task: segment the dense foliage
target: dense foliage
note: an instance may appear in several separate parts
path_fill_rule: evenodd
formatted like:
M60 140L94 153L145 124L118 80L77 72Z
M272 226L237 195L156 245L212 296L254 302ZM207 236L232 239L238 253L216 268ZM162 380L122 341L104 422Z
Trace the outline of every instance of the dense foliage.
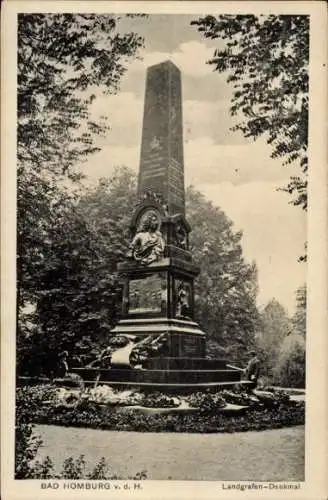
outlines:
M29 421L40 424L46 424L114 430L136 431L141 432L177 432L210 433L259 430L304 424L304 403L291 401L280 393L262 397L260 406L252 405L240 412L223 411L222 398L231 398L235 404L245 403L246 395L227 390L226 394L196 394L185 397L198 406L198 410L188 413L168 413L144 412L133 409L116 409L112 405L104 404L100 405L94 402L85 400L78 407L72 408L61 406L39 404L37 408L29 416ZM19 405L32 391L33 387L26 391L19 388L17 392L17 400Z
M80 283L80 275L90 257L90 248L88 234L91 230L80 216L77 204L79 192L66 184L68 180L76 182L81 176L76 166L98 149L95 144L96 137L109 129L105 120L93 120L92 107L96 93L116 93L129 62L135 58L143 43L142 37L135 33L121 33L120 28L120 16L85 14L19 14L18 19L17 127L17 158L18 162L17 181L18 209L17 244L18 340L32 338L28 349L39 352L44 336L43 325L48 305L56 295L61 295L67 304L72 304L72 282L75 278L75 295ZM61 324L71 316L71 308L65 307L54 316L53 324L49 326L50 337L55 327L58 316L62 317ZM31 313L35 304L39 308L36 314ZM51 337L49 343L49 357L51 352ZM94 260L97 267L97 256Z
M186 210L188 219L192 226L191 239L194 262L200 266L200 274L195 283L196 305L196 312L197 318L207 334L210 341L210 351L215 356L227 355L230 359L244 363L249 359L249 351L254 344L254 338L258 325L258 313L256 304L257 288L257 271L255 263L248 264L243 257L241 243L242 233L234 230L232 221L226 216L222 210L216 207L200 193L191 187L187 191L187 205ZM215 344L220 347L215 348Z
M306 348L305 342L306 330L306 286L302 285L296 292L296 310L293 316L290 318L285 310L278 301L274 299L269 302L260 313L260 329L256 336L256 346L262 357L262 366L261 373L265 380L283 387L305 388L305 384L306 358L305 354Z
M286 311L280 303L276 299L272 299L264 308L261 312L260 317L260 330L257 335L256 342L258 348L262 355L263 364L262 367L262 374L272 380L272 375L273 369L276 365L282 343L284 339L291 331L291 321Z
M296 333L293 333L285 338L281 345L278 358L277 359L277 363L273 371L274 381L285 388L285 386L299 388L305 388L306 376L306 369L305 342L304 337Z
M227 81L233 86L233 95L231 103L231 114L236 117L237 123L233 130L239 130L247 137L255 139L263 135L272 147L272 158L281 158L286 165L296 162L299 166L299 175L291 178L286 190L293 196L293 203L307 209L307 178L308 160L307 156L308 134L308 100L309 80L308 75L309 53L309 17L302 15L272 15L208 15L192 22L206 38L218 39L218 45L208 63L218 72L227 74Z
M45 170L51 175L73 174L77 161L96 150L92 141L95 135L108 129L106 124L100 121L94 122L89 108L95 98L95 90L110 93L117 93L122 75L126 72L128 62L133 60L143 43L142 38L135 33L120 33L120 17L111 15L79 14L59 13L61 14L19 14L18 19L18 108L17 153L20 166L19 173L26 172L27 165L36 174L43 174Z
M43 261L39 268L38 279L34 286L35 292L35 311L26 318L21 315L18 345L23 347L18 354L24 372L44 373L49 375L59 363L58 355L65 349L71 354L76 347L96 349L95 354L101 349L103 339L114 324L120 304L121 290L116 273L117 262L123 259L128 243L127 235L128 217L132 210L134 194L134 175L124 169L108 180L100 182L97 188L86 190L81 197L64 212L61 206L62 217L52 218L51 232L35 249L41 248L43 252Z

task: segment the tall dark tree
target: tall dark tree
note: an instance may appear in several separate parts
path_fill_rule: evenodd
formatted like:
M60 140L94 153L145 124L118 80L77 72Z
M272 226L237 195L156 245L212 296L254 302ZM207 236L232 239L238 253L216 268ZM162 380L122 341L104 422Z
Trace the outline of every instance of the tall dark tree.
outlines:
M277 361L282 344L285 338L291 333L292 327L291 321L284 307L276 299L272 299L266 305L260 315L260 329L257 338L257 346L260 350L262 354L264 363L263 372L267 377L272 377L272 373Z
M95 123L90 113L90 106L96 97L96 93L116 93L129 62L134 59L143 43L142 37L135 33L121 33L120 28L120 16L87 14L19 14L18 19L17 132L18 186L18 303L20 312L25 304L37 300L39 273L43 263L43 243L52 232L56 217L60 217L60 211L74 204L74 195L63 189L61 181L69 178L74 181L81 177L75 167L98 149L95 144L95 137L109 129L106 120L99 119Z
M59 352L66 350L71 354L78 351L79 346L87 346L98 351L115 322L120 302L121 289L116 272L117 262L123 260L128 244L128 227L135 197L135 176L126 169L120 169L109 179L101 180L97 186L86 191L73 203L62 204L55 208L52 228L47 233L47 237L38 242L38 249L42 256L37 283L31 284L37 297L35 311L29 317L33 328L26 328L26 320L20 329L19 346L18 352L21 368L29 372L33 371L48 373L57 368Z
M249 352L254 344L254 337L258 327L258 313L256 305L257 286L257 271L255 263L248 264L243 258L241 243L242 233L234 230L232 221L225 215L223 211L216 207L199 192L190 187L187 191L187 217L193 229L191 233L191 241L195 263L200 266L200 274L195 283L197 318L208 335L209 345L213 347L213 355L226 354L236 361L245 362L249 357ZM218 345L222 348L222 352L218 349Z
M307 155L308 135L308 74L309 52L309 17L304 15L222 15L216 16L208 15L192 22L206 38L218 39L218 46L215 50L213 56L208 62L214 70L227 75L227 81L233 86L233 95L231 103L231 114L236 117L237 123L233 130L239 130L247 137L255 139L263 135L272 147L272 157L282 159L285 165L296 162L299 166L299 175L291 178L285 190L293 196L293 203L307 209L307 181L308 159Z

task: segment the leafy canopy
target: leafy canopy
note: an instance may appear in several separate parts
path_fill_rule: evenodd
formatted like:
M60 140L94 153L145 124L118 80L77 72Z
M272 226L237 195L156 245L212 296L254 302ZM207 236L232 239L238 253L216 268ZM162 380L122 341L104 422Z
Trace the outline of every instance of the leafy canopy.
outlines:
M257 271L255 263L247 263L243 257L241 244L242 232L234 230L233 223L222 210L216 207L200 193L190 186L187 191L187 204L186 209L187 217L192 227L191 236L191 242L193 249L193 258L196 264L200 266L200 274L195 283L195 301L197 318L208 335L210 346L214 344L219 345L231 359L241 362L246 361L249 357L249 351L254 343L254 338L258 323L258 313L256 305L256 298L258 289L257 278ZM212 354L222 356L222 352L218 350Z
M82 177L75 167L89 155L97 151L95 140L98 135L109 129L105 119L93 120L91 106L98 93L117 93L122 76L127 71L128 63L136 57L143 44L143 38L132 32L121 32L120 27L121 16L85 14L18 14L18 54L17 97L18 107L17 116L18 202L18 263L17 268L18 290L18 304L20 309L27 303L36 301L43 288L39 276L44 276L53 264L50 257L54 252L53 247L61 248L60 236L67 221L67 213L73 212L79 195L64 187L68 179L75 181ZM64 258L57 251L58 259Z
M241 131L245 137L256 139L263 135L272 147L272 158L282 158L285 166L296 161L300 168L298 177L292 177L285 190L293 196L293 203L307 209L307 184L306 175L308 167L307 147L308 141L308 73L309 51L309 16L299 15L268 15L264 16L246 15L222 15L216 16L208 15L192 22L206 38L219 39L218 46L208 64L212 65L215 71L227 73L227 81L233 86L233 96L231 102L231 114L236 117L237 123L233 129Z
M123 260L129 244L127 231L135 198L135 175L126 169L120 169L109 179L101 180L96 187L85 189L74 203L70 199L62 199L58 206L54 206L51 214L46 214L48 221L44 237L34 241L34 248L39 257L35 259L33 269L25 272L25 277L34 275L36 279L22 282L24 295L35 302L35 311L26 316L22 314L18 336L18 353L21 370L25 372L48 372L57 368L58 354L65 349L72 353L80 345L98 350L116 321L116 315L120 307L121 289L116 271L117 262Z
M44 168L57 174L70 173L70 169L87 155L97 150L93 143L93 137L107 129L106 120L94 121L90 115L90 105L96 97L95 93L97 89L105 93L114 93L118 91L121 78L126 71L128 61L135 57L139 49L143 44L143 39L136 33L121 33L119 29L120 18L112 15L78 14L19 14L18 19L18 108L17 153L21 168L26 168L27 162L39 171Z

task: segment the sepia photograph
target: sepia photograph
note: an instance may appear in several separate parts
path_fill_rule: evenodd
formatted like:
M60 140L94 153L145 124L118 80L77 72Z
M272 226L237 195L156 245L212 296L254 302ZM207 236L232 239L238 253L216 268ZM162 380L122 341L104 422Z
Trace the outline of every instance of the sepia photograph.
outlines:
M308 302L311 255L308 218L312 205L308 187L311 156L309 149L311 15L304 10L232 9L206 4L198 11L151 11L122 3L118 11L107 2L106 9L54 8L25 9L22 1L15 16L16 75L15 174L15 301L13 381L14 482L24 489L25 480L36 480L38 494L93 494L123 488L140 494L149 481L177 482L220 483L220 496L242 491L268 498L300 493L306 481L309 332Z

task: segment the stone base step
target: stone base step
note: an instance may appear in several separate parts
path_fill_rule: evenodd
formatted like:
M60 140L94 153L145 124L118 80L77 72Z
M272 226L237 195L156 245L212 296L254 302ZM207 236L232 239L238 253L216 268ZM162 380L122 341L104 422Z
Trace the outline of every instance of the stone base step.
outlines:
M255 383L253 382L243 380L235 381L187 383L165 383L151 382L119 381L110 381L102 379L98 376L90 378L84 378L84 386L108 385L118 389L128 389L137 388L144 391L157 391L165 393L178 394L184 394L201 391L214 392L239 386L243 387L246 391L255 388ZM17 379L17 386L32 385L43 383L52 383L55 381L48 378L42 377L29 377L19 376ZM63 379L56 379L56 384L65 386L68 382Z
M95 380L99 377L99 380L111 382L158 383L162 384L177 383L192 384L218 382L235 382L240 381L240 372L232 369L210 370L159 370L137 369L116 369L76 368L71 371L81 376L85 380Z
M153 357L145 361L144 368L151 370L219 370L226 369L227 367L228 360L222 359L209 359L202 357L197 358L185 357Z

